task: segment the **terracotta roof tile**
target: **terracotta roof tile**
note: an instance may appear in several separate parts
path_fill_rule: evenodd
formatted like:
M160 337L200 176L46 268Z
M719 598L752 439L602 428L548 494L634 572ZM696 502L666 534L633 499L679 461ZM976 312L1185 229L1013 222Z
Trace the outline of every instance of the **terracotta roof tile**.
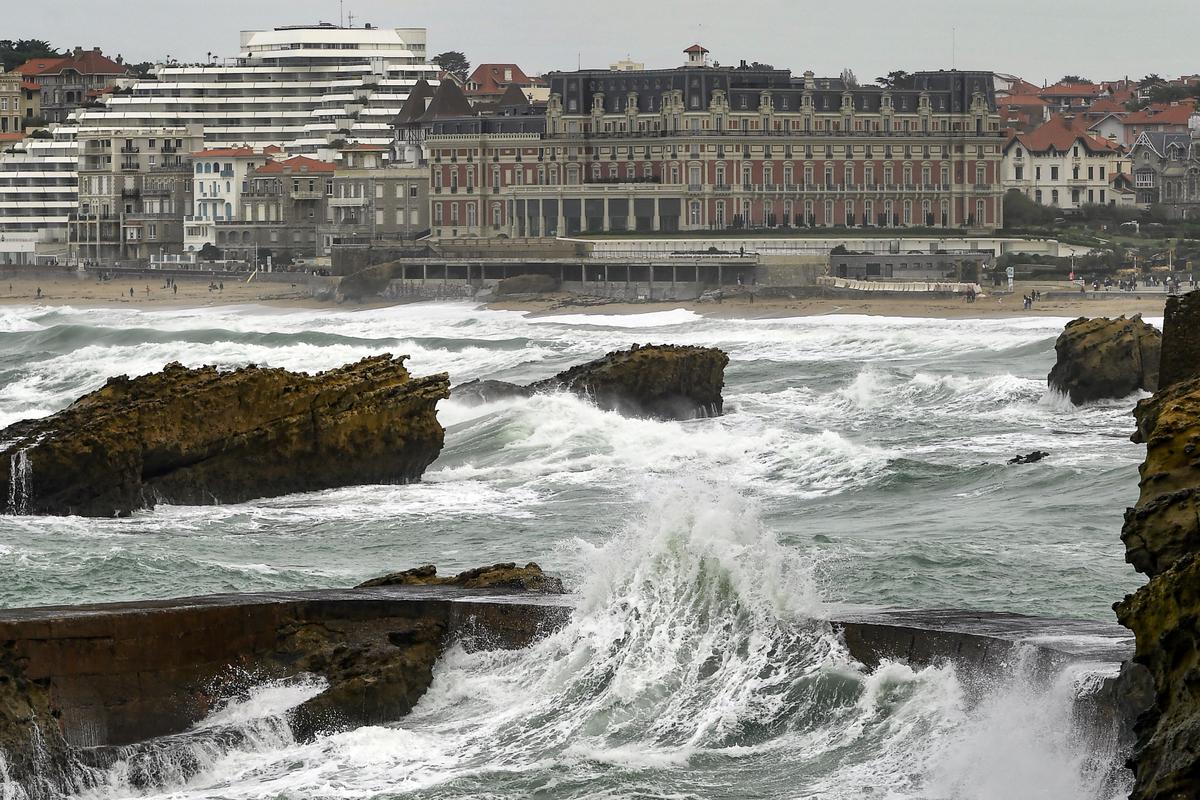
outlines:
M295 174L332 173L337 169L335 164L304 156L296 156L282 161L271 161L255 169L255 174L261 175L266 174Z
M1028 150L1035 153L1046 152L1052 148L1064 153L1080 141L1090 152L1116 152L1117 148L1114 144L1104 139L1089 134L1077 127L1075 120L1069 120L1061 116L1055 116L1029 133L1019 134L1009 141L1006 148L1014 141L1018 141Z
M1196 113L1196 101L1182 101L1177 104L1154 104L1140 111L1129 114L1124 120L1124 125L1144 125L1161 124L1186 126L1191 115Z

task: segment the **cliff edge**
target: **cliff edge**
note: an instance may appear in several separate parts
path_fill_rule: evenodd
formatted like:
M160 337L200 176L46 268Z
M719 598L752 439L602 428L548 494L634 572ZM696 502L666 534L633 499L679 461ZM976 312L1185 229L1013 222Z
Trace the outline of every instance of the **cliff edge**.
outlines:
M1164 329L1162 386L1154 396L1140 402L1134 412L1138 428L1132 440L1147 445L1146 459L1140 469L1140 495L1136 506L1127 511L1121 537L1126 546L1126 560L1150 579L1146 585L1114 606L1120 622L1134 632L1136 639L1135 661L1147 667L1154 681L1154 703L1136 725L1137 741L1130 763L1136 777L1132 800L1177 800L1200 797L1200 502L1200 379L1197 375L1200 357L1200 296L1168 299Z
M1068 323L1055 344L1057 360L1047 378L1049 387L1067 395L1077 405L1101 399L1116 399L1126 397L1138 390L1155 391L1158 387L1162 333L1136 315L1131 318L1078 318Z

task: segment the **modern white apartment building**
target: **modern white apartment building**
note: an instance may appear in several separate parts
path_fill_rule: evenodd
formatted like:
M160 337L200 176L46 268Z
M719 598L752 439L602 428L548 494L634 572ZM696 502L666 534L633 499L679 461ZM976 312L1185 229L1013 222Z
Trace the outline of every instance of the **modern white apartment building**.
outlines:
M208 147L224 147L280 145L290 153L309 153L332 159L342 142L391 145L390 123L400 110L412 86L420 79L436 79L438 67L427 63L425 29L347 28L324 24L242 32L240 56L222 63L206 65L172 65L155 68L155 80L138 81L129 89L112 93L99 108L81 110L78 119L82 126L123 124L133 127L203 125Z
M76 208L78 195L77 174L78 151L73 128L60 128L54 132L53 138L29 138L8 146L0 156L0 264L26 264L45 263L65 255L67 248L68 217Z
M426 30L411 28L349 28L324 23L242 33L238 57L209 65L167 65L156 67L153 79L140 80L104 96L101 106L78 110L70 122L55 131L53 142L35 141L16 146L13 154L0 154L0 213L0 263L33 263L34 247L47 258L67 255L67 216L78 207L75 127L107 129L117 138L123 130L203 126L205 147L224 148L280 146L292 154L307 153L332 161L347 142L390 147L393 137L390 123L399 112L411 88L421 78L436 84L437 67L426 62Z

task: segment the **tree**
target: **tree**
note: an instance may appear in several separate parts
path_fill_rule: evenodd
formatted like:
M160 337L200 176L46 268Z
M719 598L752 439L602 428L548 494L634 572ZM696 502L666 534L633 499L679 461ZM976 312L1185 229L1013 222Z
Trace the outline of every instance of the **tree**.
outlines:
M1058 82L1061 84L1081 84L1090 82L1085 78L1078 75L1066 75Z
M905 71L901 70L890 71L886 76L876 77L875 82L886 88L898 88L907 84L910 78L909 74Z
M841 72L841 79L846 87L855 88L859 86L858 80L853 70L846 68Z
M1165 80L1156 74L1152 73L1143 78L1138 84L1139 88L1143 88L1157 85L1165 83Z
M457 77L464 84L469 76L471 64L463 53L458 51L447 51L436 56L431 60L444 71Z
M1037 203L1032 200L1019 190L1011 189L1005 194L1003 204L1004 223L1006 228L1020 228L1052 224L1055 214L1053 210Z
M199 252L200 259L206 261L214 261L222 259L222 252L213 243L209 242L203 245Z
M48 42L36 39L22 40L6 40L0 40L0 62L3 66L4 71L10 71L20 65L33 58L46 57L61 57L62 54L54 50Z

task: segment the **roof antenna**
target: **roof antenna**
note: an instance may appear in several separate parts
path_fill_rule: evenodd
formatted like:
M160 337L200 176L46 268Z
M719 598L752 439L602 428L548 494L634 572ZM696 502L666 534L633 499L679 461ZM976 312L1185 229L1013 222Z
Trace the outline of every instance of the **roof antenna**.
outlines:
M352 12L350 12L347 17L348 23L348 27L352 29L353 25L354 16Z
M344 0L339 0L339 27L344 27Z
M951 64L952 70L956 69L956 27L952 27L952 53Z

